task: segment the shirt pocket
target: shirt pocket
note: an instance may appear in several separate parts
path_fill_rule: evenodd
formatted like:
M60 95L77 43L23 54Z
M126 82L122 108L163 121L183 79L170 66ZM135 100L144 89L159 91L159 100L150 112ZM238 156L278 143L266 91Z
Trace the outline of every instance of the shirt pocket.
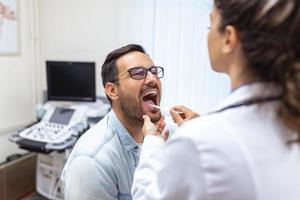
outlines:
M119 193L118 195L118 199L121 200L132 200L132 198L130 194Z

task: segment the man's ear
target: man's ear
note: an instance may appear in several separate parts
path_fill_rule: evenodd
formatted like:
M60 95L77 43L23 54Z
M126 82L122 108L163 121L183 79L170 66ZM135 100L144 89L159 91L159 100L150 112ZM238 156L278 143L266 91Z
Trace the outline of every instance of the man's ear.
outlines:
M238 33L235 27L230 25L229 25L225 27L225 32L224 30L223 37L222 52L226 54L232 52L237 45L238 41Z
M108 81L105 85L105 89L104 87L106 95L110 97L110 99L114 100L117 99L118 99L119 95L118 89L119 91L119 89L117 85L113 83L109 82Z

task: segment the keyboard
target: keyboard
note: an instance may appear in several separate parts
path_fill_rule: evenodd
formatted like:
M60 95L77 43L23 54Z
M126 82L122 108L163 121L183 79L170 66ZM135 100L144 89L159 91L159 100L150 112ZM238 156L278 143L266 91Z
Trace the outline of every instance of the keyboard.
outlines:
M66 125L48 122L39 122L39 123L29 128L27 128L20 133L19 136L23 138L40 142L51 143L61 143L67 140L74 132L70 127Z

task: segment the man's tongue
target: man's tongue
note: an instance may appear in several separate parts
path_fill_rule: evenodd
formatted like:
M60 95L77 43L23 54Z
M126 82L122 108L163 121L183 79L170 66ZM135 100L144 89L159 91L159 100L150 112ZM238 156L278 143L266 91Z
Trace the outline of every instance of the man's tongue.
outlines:
M151 100L147 100L143 102L143 107L147 110L151 111L152 112L157 111L155 110L157 109L152 106L156 104Z

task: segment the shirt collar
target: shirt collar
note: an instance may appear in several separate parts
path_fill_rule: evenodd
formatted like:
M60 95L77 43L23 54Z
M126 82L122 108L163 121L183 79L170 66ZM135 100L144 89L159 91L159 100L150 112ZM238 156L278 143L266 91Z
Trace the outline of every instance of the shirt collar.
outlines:
M113 110L112 108L111 110L108 115L109 115L108 126L117 134L120 139L121 142L126 150L127 151L129 151L136 148L138 146L134 139L132 137L127 130L120 121Z
M220 105L216 107L213 111L217 111L227 107L238 103L242 103L250 99L261 98L266 98L279 96L282 92L282 90L279 85L274 83L260 82L255 82L257 83L253 83L245 85L244 85L234 90Z

